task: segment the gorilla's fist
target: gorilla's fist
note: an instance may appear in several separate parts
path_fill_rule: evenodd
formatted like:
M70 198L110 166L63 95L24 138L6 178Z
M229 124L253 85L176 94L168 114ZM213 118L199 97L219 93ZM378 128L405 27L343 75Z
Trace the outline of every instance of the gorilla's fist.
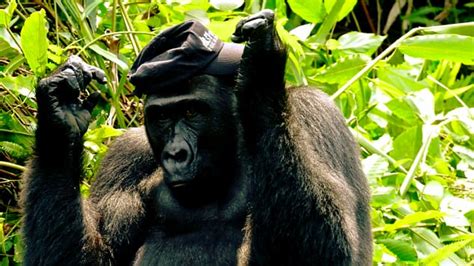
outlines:
M232 37L232 41L239 43L247 41L252 42L274 42L274 12L271 10L265 9L253 15L243 19L237 24L236 29Z
M38 126L45 135L58 137L60 142L62 140L72 144L76 143L80 139L86 131L91 117L90 113L101 95L97 92L89 96L86 100L82 101L79 99L80 91L85 89L92 79L94 79L101 83L106 83L105 73L101 70L85 63L77 56L71 56L66 63L50 76L41 80L36 90L36 94L38 106Z

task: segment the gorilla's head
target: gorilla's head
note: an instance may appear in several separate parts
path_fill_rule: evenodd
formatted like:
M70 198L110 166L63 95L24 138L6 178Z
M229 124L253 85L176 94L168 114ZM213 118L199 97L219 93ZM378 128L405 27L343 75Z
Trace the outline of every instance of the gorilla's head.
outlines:
M236 167L239 138L239 123L236 113L236 98L232 88L233 80L207 75L200 75L147 96L145 104L145 126L149 142L157 160L164 170L164 182L178 198L201 199L208 197L213 198L225 192L225 188L233 180Z

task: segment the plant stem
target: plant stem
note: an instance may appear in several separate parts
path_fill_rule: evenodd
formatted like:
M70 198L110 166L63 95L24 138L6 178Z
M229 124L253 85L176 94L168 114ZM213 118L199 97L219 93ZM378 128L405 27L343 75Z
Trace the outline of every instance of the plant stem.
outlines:
M26 167L16 164L4 161L0 161L0 167L7 167L18 170L23 171L27 170L26 169Z
M386 49L383 52L370 62L361 70L341 87L341 88L334 93L331 97L334 100L350 87L350 86L364 75L370 70L381 60L391 53L394 50L406 39L410 37L422 29L424 29L422 27L418 27L411 30L396 41Z

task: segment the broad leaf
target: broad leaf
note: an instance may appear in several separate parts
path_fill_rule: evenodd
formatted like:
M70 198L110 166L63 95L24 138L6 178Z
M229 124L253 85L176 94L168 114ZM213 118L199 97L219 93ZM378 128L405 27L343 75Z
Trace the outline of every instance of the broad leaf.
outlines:
M418 252L421 253L420 257L422 258L427 257L432 254L436 253L436 251L443 247L443 245L436 234L432 231L426 228L412 228L410 229L413 233L412 239ZM447 259L450 263L444 264L440 264L443 265L459 265L465 265L465 262L461 259L457 255L453 253Z
M362 55L356 55L343 58L316 74L313 79L320 82L332 84L342 84L349 80L352 76L359 72L367 63L370 59L369 57Z
M338 38L339 45L336 49L346 53L362 53L368 55L372 55L382 43L387 36L380 36L370 33L350 32L343 35Z
M425 33L452 34L456 34L469 36L474 37L474 22L468 22L466 23L460 23L448 25L438 26L428 27L424 28L421 32Z
M48 56L47 54L48 44L46 24L45 12L43 9L40 11L34 12L27 18L21 31L21 43L22 49L29 65L32 70L37 76L41 76L45 73Z
M453 243L445 246L439 249L425 258L421 261L423 264L430 265L439 265L440 262L446 259L457 251L464 247L473 241L472 239L466 239L468 240L458 241Z
M117 64L122 71L127 71L128 69L128 65L114 54L102 48L99 45L95 44L94 44L89 47L89 48L95 52L101 55L111 61Z
M433 219L439 219L443 217L444 215L443 213L436 211L428 211L424 212L418 212L411 214L408 215L392 224L386 225L383 229L387 231L392 231L412 225L416 224L422 221Z
M437 35L417 36L404 40L399 47L400 51L405 54L416 57L433 60L447 60L464 63L470 65L474 64L474 37L452 34L435 34Z
M440 203L444 195L444 188L442 184L437 181L433 180L429 182L424 186L424 188L422 194L423 199L429 202L430 202L430 204L436 208L439 207L439 203Z
M0 12L0 26L7 27L9 27L9 24L12 18L14 12L17 6L16 0L10 0L10 2L6 9L1 9Z
M394 149L390 152L390 156L391 156L395 159L399 160L408 159L413 159L416 155L421 146L422 140L422 126L416 126L406 130L395 138L393 145Z
M210 4L215 8L219 10L226 11L228 11L236 9L243 5L244 1L245 0L210 0Z
M412 244L408 243L407 242L402 240L387 239L383 239L378 241L380 243L384 245L388 249L402 261L407 262L416 262L418 258L417 255L416 251Z
M357 0L346 0L343 5L338 14L337 20L340 21L352 11L357 2ZM324 0L324 5L327 12L329 14L332 9L337 0Z
M288 3L292 11L308 22L317 23L322 21L326 13L322 0L288 0Z
M432 93L429 89L422 89L424 90L414 92L410 94L406 97L407 102L415 108L418 114L423 121L427 122L433 119L434 119L435 115L434 111L434 97Z

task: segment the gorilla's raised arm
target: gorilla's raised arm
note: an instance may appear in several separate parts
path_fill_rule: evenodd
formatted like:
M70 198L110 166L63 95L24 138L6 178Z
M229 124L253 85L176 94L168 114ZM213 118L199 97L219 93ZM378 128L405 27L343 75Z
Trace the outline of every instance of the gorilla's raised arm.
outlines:
M265 10L240 22L233 37L234 41L247 41L240 69L238 84L240 112L253 167L251 205L251 225L248 233L251 237L250 260L257 265L371 265L371 240L368 185L360 167L358 150L341 114L328 97L315 89L307 88L295 88L285 89L284 78L286 51L275 32L273 11Z
M102 197L100 202L92 202L81 198L79 187L81 179L82 169L83 136L89 125L90 113L99 95L93 94L83 101L79 100L79 95L93 79L105 83L105 77L102 71L86 64L78 57L73 56L51 76L40 81L36 92L38 107L38 126L36 134L35 154L30 163L29 169L25 176L25 185L22 196L23 206L25 212L23 230L26 246L24 261L26 265L106 265L117 259L117 249L125 242L129 245L131 236L136 231L130 230L120 233L120 239L116 230L124 230L117 225L125 223L139 224L141 218L136 213L142 213L141 200L131 188L126 188L118 182L106 189L108 197ZM101 234L102 212L120 213L113 220L113 226L109 225L106 235ZM127 201L121 199L125 193ZM115 167L116 171L122 170L123 168Z

